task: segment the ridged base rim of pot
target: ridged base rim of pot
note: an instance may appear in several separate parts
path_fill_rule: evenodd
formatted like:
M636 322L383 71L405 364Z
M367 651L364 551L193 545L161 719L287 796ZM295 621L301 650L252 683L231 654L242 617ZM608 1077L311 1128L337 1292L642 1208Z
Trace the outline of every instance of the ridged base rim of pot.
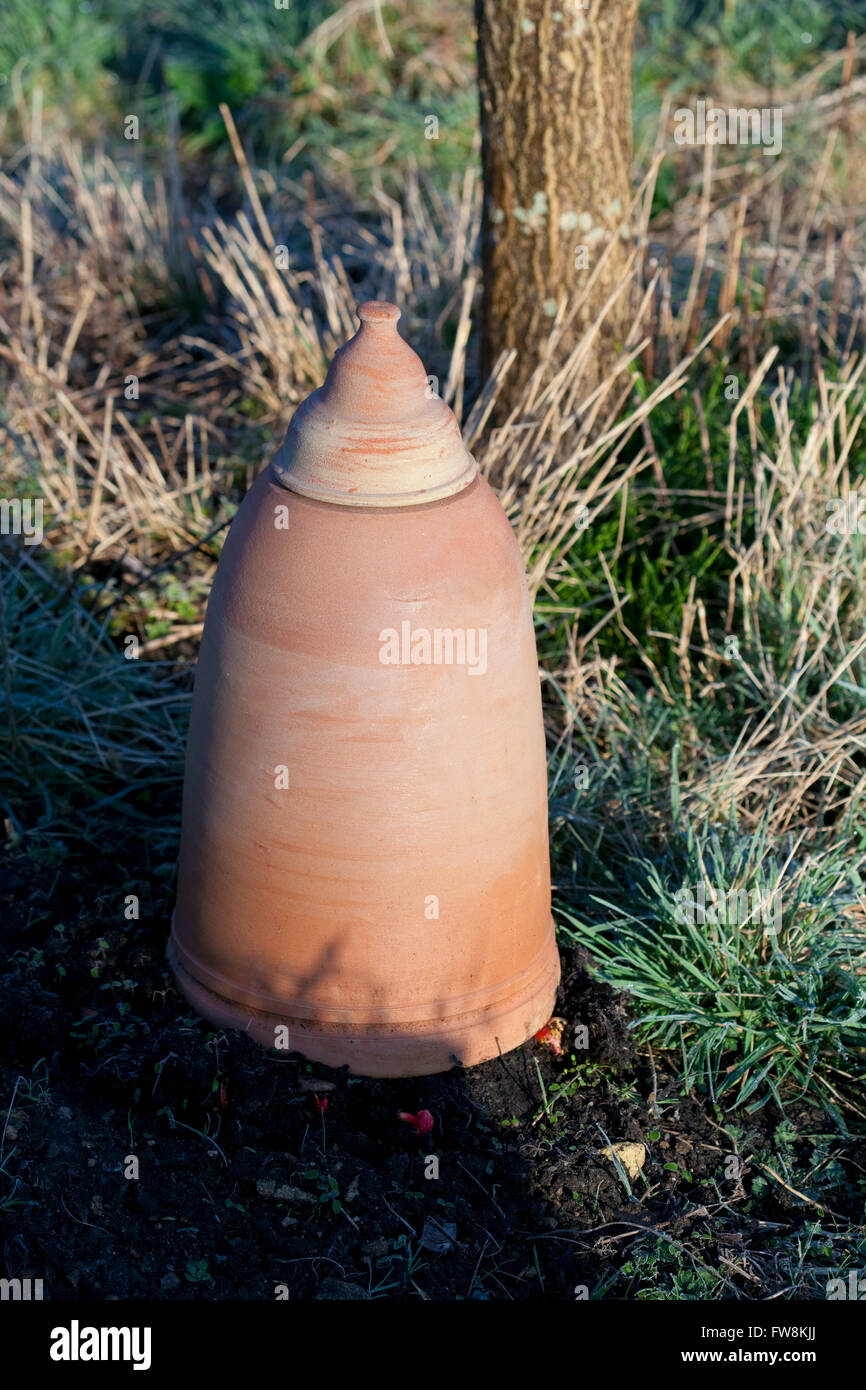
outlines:
M433 1020L366 1027L351 1022L317 1023L271 1012L251 1009L211 990L190 974L178 957L173 931L169 941L166 955L181 993L197 1012L216 1026L244 1031L259 1045L273 1050L278 1027L286 1027L289 1033L287 1051L297 1052L311 1061L335 1068L347 1066L352 1074L369 1077L403 1077L435 1074L459 1066L473 1066L506 1053L528 1041L552 1016L560 974L560 963L551 920L551 935L529 982L523 977L514 996L500 997L494 1006Z

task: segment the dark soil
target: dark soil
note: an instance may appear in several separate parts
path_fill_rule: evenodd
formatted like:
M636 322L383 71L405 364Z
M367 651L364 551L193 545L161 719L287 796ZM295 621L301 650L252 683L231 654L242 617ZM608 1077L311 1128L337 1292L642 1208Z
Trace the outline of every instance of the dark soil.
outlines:
M592 978L584 958L566 951L558 1013L568 1021L562 1058L536 1042L470 1071L404 1081L368 1081L310 1064L296 1055L266 1054L240 1034L216 1034L190 1013L169 980L163 958L173 884L174 839L146 834L125 849L91 844L76 848L47 839L39 851L8 847L0 892L6 951L0 990L0 1134L6 1125L0 1164L0 1236L5 1278L43 1278L46 1298L293 1299L333 1298L574 1299L580 1285L592 1296L631 1297L646 1272L631 1252L649 1251L659 1271L680 1280L682 1297L755 1297L755 1269L772 1263L772 1241L815 1220L816 1209L749 1161L739 1179L725 1174L732 1154L771 1153L782 1115L764 1112L732 1124L695 1097L683 1097L659 1060L635 1051L626 1001ZM647 1146L643 1174L631 1180L599 1151L627 1140ZM800 1136L827 1132L827 1119L804 1109L794 1116ZM433 1133L418 1137L397 1112L431 1111ZM833 1203L840 1215L857 1216L853 1184L847 1213L844 1171ZM124 921L126 895L140 895L141 919ZM589 1048L572 1052L573 1029L588 1028Z

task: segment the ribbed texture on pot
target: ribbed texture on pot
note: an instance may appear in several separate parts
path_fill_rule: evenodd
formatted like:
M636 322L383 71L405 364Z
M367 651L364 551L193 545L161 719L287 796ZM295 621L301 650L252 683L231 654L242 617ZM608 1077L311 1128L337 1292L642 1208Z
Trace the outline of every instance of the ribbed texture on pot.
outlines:
M367 301L357 307L361 328L335 355L325 381L294 413L284 441L270 465L276 482L301 495L342 505L388 507L414 505L447 497L466 487L476 475L478 466L463 444L457 420L448 406L431 388L421 360L397 332L400 309L385 301Z

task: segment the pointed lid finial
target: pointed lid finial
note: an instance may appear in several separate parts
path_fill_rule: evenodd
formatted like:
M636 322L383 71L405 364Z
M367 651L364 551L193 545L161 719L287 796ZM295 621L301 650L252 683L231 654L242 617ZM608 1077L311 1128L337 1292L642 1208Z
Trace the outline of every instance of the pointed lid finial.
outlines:
M363 323L382 324L391 322L395 323L401 318L401 311L397 306L387 301L371 300L359 304L356 309L357 316Z
M455 415L430 386L421 360L397 332L400 310L390 302L371 300L357 306L360 329L335 355L323 385L302 403L293 416L284 441L270 465L278 483L306 496L348 506L406 506L447 497L467 486L477 474L477 464L464 446Z

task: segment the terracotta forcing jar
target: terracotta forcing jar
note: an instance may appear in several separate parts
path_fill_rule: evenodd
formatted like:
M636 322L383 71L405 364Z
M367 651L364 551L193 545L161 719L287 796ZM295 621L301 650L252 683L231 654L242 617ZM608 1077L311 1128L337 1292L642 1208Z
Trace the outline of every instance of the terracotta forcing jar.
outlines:
M453 413L429 387L423 364L397 333L398 308L371 301L359 307L360 331L336 354L325 382L295 413L281 448L246 496L232 524L213 584L198 664L186 765L177 903L168 952L180 989L199 1012L217 1025L245 1029L259 1043L298 1051L313 1060L374 1077L425 1074L484 1061L525 1042L551 1015L560 971L550 912L545 749L531 607L518 546L501 506L465 448Z

